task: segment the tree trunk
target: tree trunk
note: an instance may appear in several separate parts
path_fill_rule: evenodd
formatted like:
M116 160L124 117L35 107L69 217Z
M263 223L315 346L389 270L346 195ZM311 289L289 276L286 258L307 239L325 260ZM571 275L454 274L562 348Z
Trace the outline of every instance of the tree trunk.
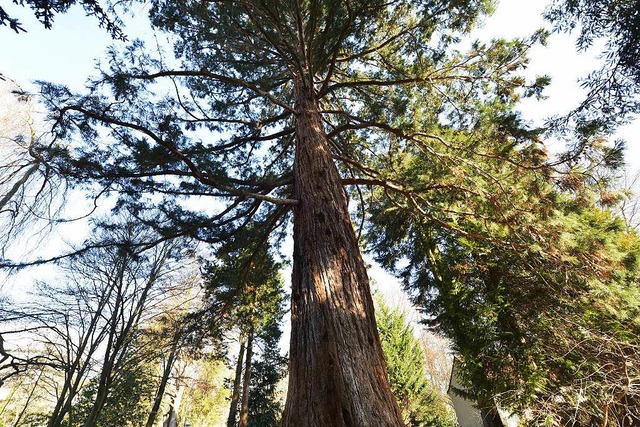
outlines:
M160 384L155 397L153 406L150 412L146 423L146 427L153 427L156 418L162 402L166 388L167 383L176 358L178 342L179 342L179 334L176 334L164 369Z
M66 376L70 374L65 373L65 379L62 390L56 401L55 406L51 414L48 422L47 427L57 427L61 424L63 419L66 414L65 408L70 407L71 401L67 397L67 393L69 386L69 381L72 381Z
M169 413L168 412L167 417L164 421L161 427L177 427L178 422L177 417L177 411L172 404L171 406L170 404Z
M162 427L178 427L178 415L180 410L181 402L185 388L185 384L179 385L179 381L176 381L176 393L173 397L170 404L169 411L166 418L162 423Z
M39 167L39 162L35 162L24 174L12 187L0 200L0 212L4 211L5 207L9 202L15 195L26 183L31 176L37 171Z
M109 392L109 387L110 377L113 370L113 365L110 359L103 364L103 370L100 377L94 403L88 416L83 425L85 427L96 427L97 425L99 415L106 403Z
M115 357L120 337L116 337L117 332L116 321L112 316L109 335L107 341L107 345L100 375L95 399L89 414L82 427L94 427L97 425L98 417L107 399L112 375L115 362ZM119 293L115 304L114 313L118 313L122 298Z
M242 376L242 366L244 357L245 343L245 335L242 331L240 339L240 346L236 368L230 407L229 413L227 421L227 427L234 427L236 422L236 418L237 412L238 402L240 394L240 384Z
M373 427L380 426L403 426L401 414L389 386L385 362L376 326L368 277L349 215L346 198L339 173L333 161L317 104L311 95L312 91L298 80L295 86L295 95L297 99L296 136L296 149L294 165L295 198L299 201L294 210L294 245L292 287L292 332L290 344L290 373L288 391L282 425L299 427L314 426L330 427L337 426Z
M246 358L244 373L242 395L242 402L241 407L239 427L247 427L248 421L249 390L252 362L253 336L254 332L251 326L248 333L247 343Z
M100 294L99 303L95 311L92 315L87 331L79 342L76 348L73 362L69 361L70 366L65 371L65 379L62 390L56 402L56 404L48 422L47 427L59 427L62 423L67 413L71 410L73 401L84 379L84 375L88 368L92 355L96 352L99 345L101 344L102 338L95 339L94 332L101 327L98 325L103 317L103 311L113 291L113 287L109 286L107 290ZM67 348L75 347L69 339L66 344ZM123 271L121 267L118 272L118 277L122 277ZM96 335L100 336L100 332Z

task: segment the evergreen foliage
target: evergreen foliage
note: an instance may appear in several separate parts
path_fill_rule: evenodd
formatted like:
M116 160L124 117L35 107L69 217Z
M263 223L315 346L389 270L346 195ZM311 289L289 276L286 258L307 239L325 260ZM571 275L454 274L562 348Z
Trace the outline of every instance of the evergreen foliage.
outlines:
M110 427L114 426L129 427L135 427L143 425L147 418L151 405L156 386L156 380L152 374L154 368L148 363L136 363L129 363L119 370L113 381L109 395L97 419L96 427ZM63 422L63 427L80 427L84 426L94 403L99 378L94 376L83 390L77 402L70 411L68 419Z
M467 53L452 47L492 5L490 1L318 1L157 1L152 3L151 22L174 39L175 63L154 55L139 41L120 51L113 47L100 73L83 94L74 94L60 84L42 84L58 140L75 142L35 148L58 172L93 195L118 193L117 210L126 210L160 237L139 244L145 247L184 235L213 245L219 262L211 267L209 290L214 312L237 313L227 319L257 321L256 330L271 322L263 295L274 294L273 271L269 246L277 246L292 211L296 220L311 210L304 235L294 226L294 278L301 278L292 298L297 313L316 315L312 321L293 323L305 339L335 340L309 360L301 354L320 346L302 346L290 355L295 367L322 359L317 378L352 391L321 397L293 393L310 382L293 375L289 396L303 396L298 402L321 401L346 425L363 412L356 391L378 390L379 404L387 403L385 385L368 380L366 361L350 359L343 351L359 352L368 335L371 357L379 355L379 346L369 330L348 329L353 325L374 328L364 264L348 243L354 241L341 186L360 203L356 218L367 233L372 252L389 268L397 267L418 302L437 325L451 337L465 358L466 378L479 399L504 395L506 404L517 410L532 409L553 421L604 422L609 413L635 411L636 393L613 385L635 380L637 347L636 274L637 236L623 232L605 207L617 201L600 170L620 166L622 146L602 143L603 122L580 120L567 154L550 159L542 140L543 130L529 128L514 108L522 98L540 96L549 79L541 76L528 82L523 76L530 46L546 42L544 31L525 39L474 43ZM311 156L328 161L326 174L304 175ZM331 208L334 222L348 225L336 234L323 214ZM382 415L393 421L398 413L391 403ZM305 153L301 141L318 144L314 154ZM387 422L366 413L368 424ZM593 380L586 396L578 384ZM602 374L617 379L609 384L596 379ZM338 295L342 298L318 300L317 295ZM306 199L299 189L317 192ZM308 163L299 166L301 151ZM302 246L319 255L299 252ZM358 381L371 381L358 390Z
M230 239L220 246L213 261L208 264L205 274L205 286L209 308L217 317L212 326L228 331L236 328L245 331L251 327L259 338L264 333L266 337L279 333L279 326L285 313L284 304L286 299L280 274L282 265L274 260L274 255L270 253L267 242L256 242L252 239L254 233L250 226L239 235Z
M252 346L259 349L252 357L252 368L250 374L250 386L248 392L248 425L257 427L278 426L282 409L277 392L277 388L286 372L287 357L281 357L278 348L281 336L281 323L286 311L285 306L286 298L280 273L282 265L275 261L265 242L250 243L256 235L251 227L247 227L240 236L232 238L220 246L216 254L215 263L211 263L207 269L206 282L209 306L218 313L216 325L225 333L236 331L241 335L252 334Z
M432 385L426 375L424 353L420 344L413 334L413 329L402 312L398 308L392 309L379 300L376 314L380 336L387 363L388 372L393 393L397 398L407 426L453 426L457 425L452 409L445 400Z
M472 123L467 101L500 92L504 96L520 88L535 92L545 82L527 82L513 73L523 66L526 41L500 42L464 53L447 49L464 32L472 27L478 14L489 10L489 2L434 2L415 7L412 2L374 3L313 2L304 4L294 1L258 3L210 2L205 7L197 2L155 2L151 14L155 27L176 35L176 54L183 66L172 70L158 58L152 57L142 42L134 42L121 52L113 48L102 75L93 82L87 95L72 94L64 87L48 83L42 87L56 122L55 131L63 138L80 137L85 143L72 147L55 146L55 166L80 187L95 191L106 187L120 195L119 209L127 209L138 215L150 210L158 220L147 222L168 238L184 234L215 244L228 240L239 229L252 222L262 235L280 230L295 201L291 197L295 113L293 79L298 74L311 82L326 119L327 133L346 184L381 185L396 191L411 191L385 181L385 153L410 144L431 144L430 126L445 118L460 127ZM305 57L288 40L310 45ZM162 81L175 82L177 91L165 91ZM308 29L298 35L297 20ZM311 70L300 65L311 60ZM105 130L97 141L98 129Z
M286 374L288 359L280 355L279 344L282 333L279 325L273 324L259 336L261 350L260 356L254 363L251 375L251 381L249 399L249 410L248 427L276 427L280 425L282 409L281 397L278 388Z
M458 227L454 230L421 212L380 194L380 203L374 211L369 239L380 260L392 269L401 261L409 261L397 269L418 303L430 317L430 323L448 335L462 356L461 376L471 399L489 403L498 395L500 404L522 414L528 413L532 425L550 422L592 425L607 419L637 418L637 392L623 384L635 381L638 338L638 236L625 228L623 222L606 208L620 196L610 189L610 175L601 169L620 167L620 154L595 137L584 142L589 158L558 169L546 160L542 163L535 138L531 146L517 149L512 158L521 156L522 163L494 163L492 156L466 163L478 171L484 163L486 182L466 170L465 163L438 170L442 174L451 174L459 185L468 176L473 176L474 189L461 200L451 191L429 200L431 210L447 208ZM411 177L417 186L431 179L419 153L407 157L401 174ZM476 125L475 132L500 131L492 121ZM474 138L466 130L458 138Z

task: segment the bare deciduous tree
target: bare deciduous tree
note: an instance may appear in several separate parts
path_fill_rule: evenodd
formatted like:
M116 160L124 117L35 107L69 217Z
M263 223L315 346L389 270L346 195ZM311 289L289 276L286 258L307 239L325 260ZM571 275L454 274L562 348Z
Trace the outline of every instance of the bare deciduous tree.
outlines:
M64 262L65 280L63 285L39 283L35 293L30 300L2 308L2 315L8 320L0 333L0 378L7 379L33 368L50 368L62 377L53 380L51 390L55 402L48 423L49 427L60 426L67 417L82 387L89 378L97 378L98 383L90 410L83 425L94 426L102 409L107 401L111 387L121 370L139 356L134 346L143 330L143 326L161 313L162 302L176 294L179 282L176 278L178 265L171 260L178 248L177 242L167 242L146 250L137 249L134 242L145 232L124 222L123 226L110 228L102 240L111 240L114 244L87 251ZM4 346L5 340L14 344Z
M37 104L31 95L26 92L13 80L7 79L0 81L0 136L0 200L0 259L4 256L9 243L19 236L24 245L25 232L34 233L45 230L53 223L52 218L59 215L64 203L67 188L66 181L50 166L42 155L37 153L36 146L46 144L50 136L43 131L43 122L37 110Z

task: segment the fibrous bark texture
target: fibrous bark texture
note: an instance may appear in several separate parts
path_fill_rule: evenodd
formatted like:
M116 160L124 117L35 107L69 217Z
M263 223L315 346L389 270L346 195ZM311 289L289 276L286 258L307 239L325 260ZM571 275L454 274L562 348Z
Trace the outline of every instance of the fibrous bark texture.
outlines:
M244 373L242 393L242 399L240 416L239 427L247 427L248 421L250 382L252 365L253 349L253 341L254 335L253 327L250 327L248 333L246 349L246 357Z
M298 201L294 215L294 254L292 284L292 333L290 345L290 374L288 392L283 419L283 426L307 427L356 426L362 427L391 426L402 426L401 415L388 383L385 362L376 326L368 277L351 221L339 173L334 163L317 104L301 82L297 83L296 151L294 167L295 197Z
M246 337L243 331L240 337L240 345L238 357L236 364L236 368L231 399L229 414L227 420L227 427L234 427L236 424L237 411L240 394L240 385L242 377L242 371L245 347L245 341Z

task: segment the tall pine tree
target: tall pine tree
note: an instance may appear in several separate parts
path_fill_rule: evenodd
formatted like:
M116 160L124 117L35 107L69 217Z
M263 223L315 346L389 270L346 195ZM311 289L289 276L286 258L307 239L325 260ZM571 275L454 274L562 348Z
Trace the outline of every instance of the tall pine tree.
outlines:
M398 308L392 309L383 302L379 301L376 315L383 349L387 362L390 381L392 390L398 401L403 415L403 419L406 426L439 426L444 427L457 425L453 411L426 376L425 361L425 354L418 340L413 333L413 329L402 312Z

